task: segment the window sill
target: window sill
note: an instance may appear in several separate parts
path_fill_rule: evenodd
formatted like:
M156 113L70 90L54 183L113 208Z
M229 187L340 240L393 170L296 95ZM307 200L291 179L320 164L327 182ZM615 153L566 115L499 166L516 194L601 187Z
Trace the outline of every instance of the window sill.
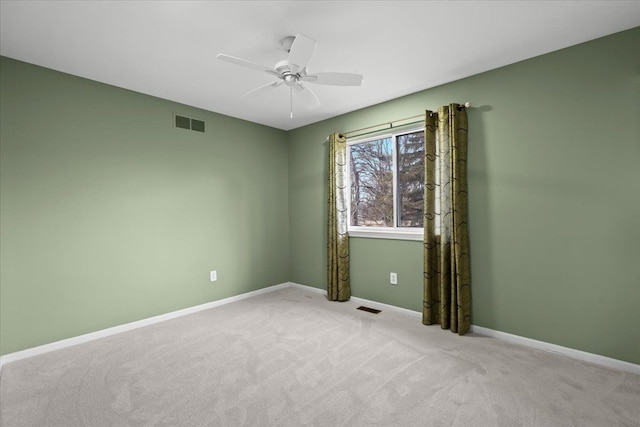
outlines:
M375 229L371 228L359 227L357 228L350 228L348 231L349 237L364 238L368 238L391 239L400 240L423 241L424 237L424 232L422 228L416 229L401 229L385 228L383 229L379 228Z

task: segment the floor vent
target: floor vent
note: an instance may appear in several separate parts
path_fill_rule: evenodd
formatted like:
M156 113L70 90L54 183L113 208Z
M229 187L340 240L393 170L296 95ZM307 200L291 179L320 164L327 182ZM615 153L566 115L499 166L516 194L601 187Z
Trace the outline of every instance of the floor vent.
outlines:
M205 133L205 123L204 121L182 116L176 114L174 115L175 119L174 124L176 128L180 128Z
M359 306L361 307L357 307L357 309L375 314L377 314L381 312L381 310L376 309L364 306Z

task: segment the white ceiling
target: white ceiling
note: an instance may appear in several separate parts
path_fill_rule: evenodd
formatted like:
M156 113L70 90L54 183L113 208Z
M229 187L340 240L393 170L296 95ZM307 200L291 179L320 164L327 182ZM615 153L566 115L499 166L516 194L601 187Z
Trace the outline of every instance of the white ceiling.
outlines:
M0 5L0 54L9 57L120 87L285 130L292 129L472 75L640 25L640 1L251 1L2 1ZM361 87L337 87L309 85L322 101L321 107L312 110L294 106L295 116L289 119L289 92L283 86L259 98L241 98L250 90L274 80L269 74L232 65L215 59L219 52L271 66L288 55L278 43L284 36L304 34L319 42L315 53L308 65L309 73L333 71L359 73L366 77Z

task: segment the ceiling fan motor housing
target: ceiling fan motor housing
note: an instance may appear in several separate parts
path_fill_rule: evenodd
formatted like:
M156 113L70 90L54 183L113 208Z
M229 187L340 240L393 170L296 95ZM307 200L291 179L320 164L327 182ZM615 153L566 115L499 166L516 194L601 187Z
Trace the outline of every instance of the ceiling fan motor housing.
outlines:
M279 61L276 65L275 70L280 73L284 82L288 86L295 86L301 76L301 73L293 73L289 64L289 59Z

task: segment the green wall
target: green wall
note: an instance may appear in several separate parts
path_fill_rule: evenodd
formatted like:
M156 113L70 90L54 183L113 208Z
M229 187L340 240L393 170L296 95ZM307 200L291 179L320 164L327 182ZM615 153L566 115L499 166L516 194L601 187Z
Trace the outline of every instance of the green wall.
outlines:
M289 271L287 136L284 132L1 57L1 130L0 199L1 203L0 292L0 351L5 354L288 281ZM173 112L205 120L206 134L173 128ZM218 282L209 283L209 270L218 270Z
M335 131L346 131L416 114L452 102L472 101L473 108L469 109L469 140L470 236L472 252L473 324L635 363L640 363L640 111L640 28L635 29L528 60L289 132L289 176L291 281L321 288L325 287L326 136ZM421 242L350 238L353 295L420 311L422 303ZM399 285L389 285L389 271L398 272Z

